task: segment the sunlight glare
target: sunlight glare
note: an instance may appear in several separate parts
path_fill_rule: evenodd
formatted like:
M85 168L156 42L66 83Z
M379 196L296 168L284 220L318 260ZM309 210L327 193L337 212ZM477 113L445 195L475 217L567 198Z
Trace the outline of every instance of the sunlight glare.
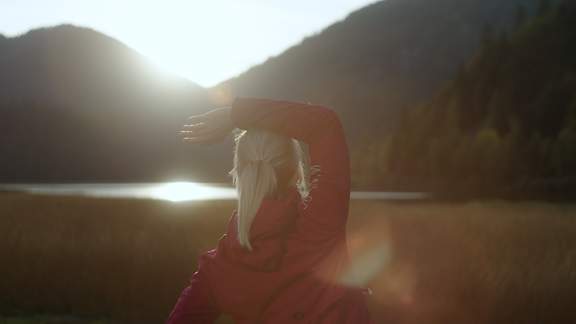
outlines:
M224 188L191 182L170 182L155 188L151 189L151 196L155 198L174 202L178 202L196 200L232 199L235 199L235 191L231 188Z
M389 246L385 241L378 246L372 248L359 255L353 257L350 266L340 279L340 282L346 285L351 286L361 287L367 284L371 280L375 278L390 262L391 258L391 252Z

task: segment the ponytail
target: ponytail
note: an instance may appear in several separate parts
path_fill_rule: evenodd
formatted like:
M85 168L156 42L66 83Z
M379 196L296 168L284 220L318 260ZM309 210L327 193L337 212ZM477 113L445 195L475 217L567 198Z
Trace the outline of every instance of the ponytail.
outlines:
M233 177L233 181L238 195L237 216L237 235L239 243L251 251L250 228L264 198L272 195L279 190L290 184L290 178L297 172L301 178L297 185L302 198L307 196L303 193L309 189L308 174L307 151L303 150L297 140L272 132L259 129L242 130L235 138L234 166L228 174Z
M237 211L238 239L241 245L251 250L250 237L250 231L251 225L260 206L263 199L274 192L277 187L277 182L276 173L272 164L268 161L262 159L260 160L252 160L248 161L240 172L235 183L238 195L238 206Z

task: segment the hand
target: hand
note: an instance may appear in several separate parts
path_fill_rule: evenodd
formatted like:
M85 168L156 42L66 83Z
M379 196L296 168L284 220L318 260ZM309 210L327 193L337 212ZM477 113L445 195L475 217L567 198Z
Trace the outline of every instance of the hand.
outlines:
M215 109L203 114L188 117L189 124L184 125L184 129L180 133L184 136L183 141L191 143L203 143L208 144L222 141L234 128L230 115L231 107L224 107Z

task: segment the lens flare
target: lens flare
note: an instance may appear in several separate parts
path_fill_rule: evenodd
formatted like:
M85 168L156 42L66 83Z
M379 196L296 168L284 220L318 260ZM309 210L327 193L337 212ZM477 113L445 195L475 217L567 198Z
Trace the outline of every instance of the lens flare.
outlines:
M340 283L350 286L363 287L380 273L384 269L391 259L391 254L389 246L387 243L383 243L378 246L372 248L356 256L351 259L351 264L347 270L343 274L340 279Z

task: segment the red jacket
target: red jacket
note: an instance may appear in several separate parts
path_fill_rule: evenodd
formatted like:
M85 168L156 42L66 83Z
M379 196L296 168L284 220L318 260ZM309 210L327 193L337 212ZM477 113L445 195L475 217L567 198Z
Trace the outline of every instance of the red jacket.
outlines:
M311 165L319 165L320 171L312 176L313 185L308 200L302 202L296 189L292 188L288 195L280 199L264 198L250 229L250 235L253 251L249 252L238 244L236 229L236 209L229 220L227 231L221 238L216 248L199 256L198 270L193 273L188 285L182 292L165 324L212 323L222 313L231 315L237 324L268 323L281 324L288 323L365 324L370 322L366 301L367 289L346 287L339 283L339 278L349 262L346 240L346 225L349 206L350 188L350 167L348 151L343 128L336 113L324 106L284 101L252 98L236 98L231 109L231 117L236 127L243 129L255 128L268 130L308 143Z

